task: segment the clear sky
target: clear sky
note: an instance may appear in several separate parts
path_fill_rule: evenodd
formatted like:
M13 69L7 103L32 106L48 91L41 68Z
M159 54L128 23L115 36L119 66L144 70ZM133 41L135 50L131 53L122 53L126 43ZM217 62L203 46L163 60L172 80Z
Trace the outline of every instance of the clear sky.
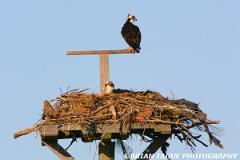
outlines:
M110 75L116 86L120 88L131 88L135 90L151 89L159 92L165 96L172 97L170 90L179 98L185 98L201 104L201 108L208 113L209 119L221 120L220 127L224 129L221 138L225 147L222 151L214 146L207 148L199 146L198 152L240 152L239 143L240 124L239 126L240 71L240 0L201 0L196 1L190 0L170 0L134 1L124 0L118 1L106 0L102 1L58 0L43 0L39 1L25 0L10 0L6 1L0 0L0 75L1 123L0 136L1 159L22 159L26 160L45 159L53 160L58 158L50 150L41 146L40 137L35 134L28 135L15 140L13 138L13 133L18 130L32 125L40 118L42 110L42 104L45 99L50 99L60 94L60 88L64 91L69 87L82 89L91 88L91 92L99 92L99 71L98 56L67 56L63 53L69 50L106 49L123 49L128 47L120 35L120 30L129 12L136 15L138 19L137 23L142 33L142 50L140 54L134 55L110 55ZM87 160L93 159L96 144L85 144L78 140L68 151L78 159ZM181 153L190 152L189 148L175 139L171 140L170 152ZM134 139L127 143L137 152L141 151L146 144ZM121 159L120 149L117 149L117 159ZM62 142L65 147L69 141Z

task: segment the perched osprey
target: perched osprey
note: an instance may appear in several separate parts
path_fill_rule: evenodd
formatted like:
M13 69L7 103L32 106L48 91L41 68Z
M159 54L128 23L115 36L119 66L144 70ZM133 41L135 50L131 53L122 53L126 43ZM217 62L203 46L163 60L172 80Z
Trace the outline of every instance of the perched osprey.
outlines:
M140 49L141 37L141 33L138 27L138 26L135 25L134 22L137 21L136 17L132 15L128 14L128 17L125 23L122 28L121 33L124 39L128 44L131 48L133 52L135 52L139 53L139 52L141 48Z
M112 81L108 81L105 83L106 93L111 93L114 89L114 83Z

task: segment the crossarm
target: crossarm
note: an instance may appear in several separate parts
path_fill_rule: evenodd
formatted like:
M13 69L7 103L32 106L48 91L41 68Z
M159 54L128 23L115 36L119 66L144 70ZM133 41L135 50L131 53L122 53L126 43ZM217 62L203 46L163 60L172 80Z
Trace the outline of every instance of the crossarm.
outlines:
M99 50L83 51L67 51L66 54L69 55L92 55L107 54L129 54L134 53L130 48L128 49L112 50Z

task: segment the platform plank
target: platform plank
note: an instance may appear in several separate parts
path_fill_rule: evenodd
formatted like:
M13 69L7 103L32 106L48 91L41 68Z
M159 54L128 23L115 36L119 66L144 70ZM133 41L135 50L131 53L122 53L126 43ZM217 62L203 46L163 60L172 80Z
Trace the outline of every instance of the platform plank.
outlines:
M122 128L120 123L106 123L104 124L96 124L94 129L95 134L104 134L109 133L117 135L120 134L126 135L127 134L142 133L143 131L162 134L170 134L171 132L171 125L165 124L146 123L146 124L137 123L125 124ZM77 133L78 137L80 137L84 135L88 135L91 129L82 126L77 124L67 124L63 125L43 125L40 129L40 131L41 137L45 138L54 137L57 139L59 138L63 139L65 138L69 138L69 134L72 132Z

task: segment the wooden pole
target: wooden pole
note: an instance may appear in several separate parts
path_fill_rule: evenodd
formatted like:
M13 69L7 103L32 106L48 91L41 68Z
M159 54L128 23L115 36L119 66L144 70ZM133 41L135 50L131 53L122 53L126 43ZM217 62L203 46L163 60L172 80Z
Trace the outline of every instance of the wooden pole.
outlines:
M105 134L104 136L103 134L103 138L102 142L99 143L99 160L114 160L115 144L114 142L111 142L111 134ZM109 80L109 55L107 54L100 54L100 89L101 93L106 93L105 83ZM110 140L109 138L106 138L106 136L110 136Z
M105 83L109 80L109 58L108 54L100 54L100 89L101 93L106 93Z
M99 160L114 160L114 159L115 143L113 142L110 141L112 140L106 140L108 141L103 141L99 143Z
M106 93L105 83L108 81L109 81L109 54L128 54L135 53L132 49L128 48L130 49L114 50L101 50L83 51L69 51L65 53L68 55L100 55L100 92L102 93ZM114 160L114 156L115 144L114 142L111 142L111 133L105 133L107 134L103 135L103 142L104 143L100 142L99 147L99 160Z

